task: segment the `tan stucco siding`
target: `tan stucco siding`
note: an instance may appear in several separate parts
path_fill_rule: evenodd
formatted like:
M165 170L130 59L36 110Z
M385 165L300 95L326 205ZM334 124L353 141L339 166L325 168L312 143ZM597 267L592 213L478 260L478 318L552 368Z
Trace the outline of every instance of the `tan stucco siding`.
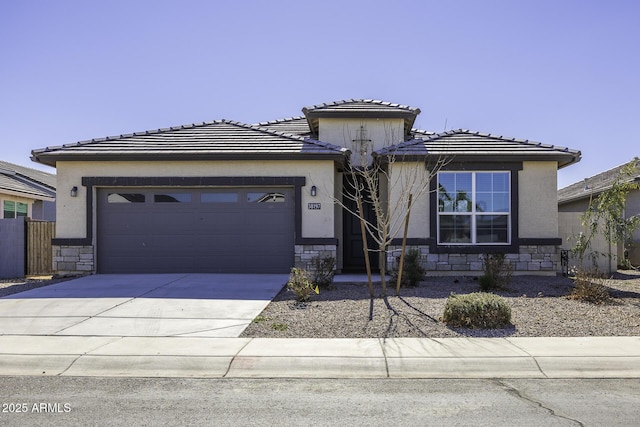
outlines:
M519 173L518 203L519 207L519 238L558 238L557 172L557 162L523 162L523 168Z
M429 174L423 162L397 162L390 165L390 211L392 215L392 232L396 238L402 238L404 231L404 219L407 211L408 194L413 194L413 201L411 211L407 238L429 238Z
M359 149L352 141L357 138L361 125L366 129L366 139L372 140L372 148L366 152L370 163L371 150L376 151L384 147L399 143L404 141L404 123L403 119L353 119L328 118L321 118L319 121L319 140L347 148L352 152L352 161L357 165L361 164L359 157Z
M586 252L582 264L578 258L571 253L570 260L570 268L580 267L588 269L594 268L592 254L598 254L595 259L596 266L600 272L608 272L615 271L616 263L615 257L610 260L607 254L611 251L615 255L616 249L615 245L609 245L601 234L596 234L591 240L589 249ZM588 234L588 230L582 224L581 218L584 211L580 211L575 208L571 208L568 204L562 206L566 209L559 213L559 236L562 240L562 249L571 251L576 245L578 236L582 233ZM576 204L582 205L580 201Z
M57 167L58 187L57 212L57 226L56 230L58 238L86 238L86 188L82 186L82 178L106 176L115 177L164 177L168 176L183 177L238 177L242 176L257 177L261 176L286 177L301 176L306 178L306 185L302 189L302 238L333 238L335 229L334 218L334 208L332 194L335 176L333 161L207 161L107 162L58 162ZM310 210L306 208L310 202L321 203L321 210ZM70 189L74 186L78 187L78 197L70 197ZM314 184L317 189L317 197L310 196L310 189Z

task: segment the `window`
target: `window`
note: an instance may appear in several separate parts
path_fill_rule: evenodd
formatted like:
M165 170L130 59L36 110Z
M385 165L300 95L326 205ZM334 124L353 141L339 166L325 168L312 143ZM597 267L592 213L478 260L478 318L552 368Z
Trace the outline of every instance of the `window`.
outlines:
M11 219L19 217L26 217L28 214L28 204L20 202L10 201L3 201L3 219Z
M135 193L109 193L107 199L108 203L145 203L146 197L145 199L145 194Z
M438 177L438 244L510 244L510 172L439 172Z
M209 192L205 193L201 193L201 203L237 203L239 198L237 192Z
M258 192L260 193L249 192L247 195L247 201L250 203L258 202L256 203L285 203L285 196L283 193L273 192Z
M154 203L191 203L191 193L159 193L154 195Z

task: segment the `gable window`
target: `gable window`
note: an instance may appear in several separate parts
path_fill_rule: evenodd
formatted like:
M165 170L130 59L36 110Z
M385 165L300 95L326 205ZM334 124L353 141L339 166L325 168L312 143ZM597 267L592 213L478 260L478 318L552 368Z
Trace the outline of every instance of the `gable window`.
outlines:
M19 217L26 217L28 214L28 205L25 203L5 200L3 203L3 219L13 219Z
M438 189L437 198L438 202L437 229L439 244L464 245L485 245L510 244L510 210L511 202L510 179L510 172L468 172L438 172Z

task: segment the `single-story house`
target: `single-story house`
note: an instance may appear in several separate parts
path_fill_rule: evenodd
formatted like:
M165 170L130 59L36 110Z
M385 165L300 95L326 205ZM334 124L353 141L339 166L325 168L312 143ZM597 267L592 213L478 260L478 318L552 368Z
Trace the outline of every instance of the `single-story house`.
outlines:
M306 266L313 256L330 254L336 258L338 271L350 271L364 268L362 238L358 220L346 212L336 200L343 200L344 183L350 174L350 162L363 154L369 162L383 162L386 173L381 175L380 196L389 207L400 198L398 184L406 175L418 176L425 183L440 158L440 172L429 182L430 190L414 201L407 237L409 245L421 250L423 264L431 274L478 274L482 269L482 254L500 252L507 254L516 274L555 274L560 268L557 204L557 170L580 161L580 151L518 139L464 130L435 133L413 128L420 109L382 101L357 99L316 105L302 109L303 116L251 124L220 120L90 140L32 151L34 161L56 167L58 179L57 236L54 240L54 268L61 273L228 272L288 272L292 266ZM397 235L386 256L393 261L403 236Z
M637 158L624 164L590 177L561 189L558 192L559 228L559 234L563 241L562 249L570 250L576 246L576 238L581 233L587 234L587 229L583 226L581 217L588 209L591 202L604 191L610 189L614 181L618 178L622 168L631 163L639 164ZM600 232L593 239L588 252L595 252L601 254L596 260L597 268L604 273L616 271L618 262L624 258L622 242L616 243L608 242ZM640 214L640 190L632 190L627 196L625 214L625 218ZM636 266L640 265L640 229L634 233L632 244L629 248L628 258L632 265ZM576 257L571 257L570 263L574 266L589 268L593 267L591 258L587 254L581 266ZM640 184L640 171L629 179Z
M55 208L56 176L57 175L3 161L0 161L0 205L2 209L0 213L0 219L11 219L21 217L27 217L40 220L55 221Z

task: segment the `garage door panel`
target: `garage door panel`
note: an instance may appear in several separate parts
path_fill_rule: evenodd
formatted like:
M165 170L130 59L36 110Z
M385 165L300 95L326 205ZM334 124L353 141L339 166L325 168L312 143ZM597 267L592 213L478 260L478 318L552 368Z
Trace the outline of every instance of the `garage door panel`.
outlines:
M293 263L294 227L293 191L289 189L239 189L224 189L222 197L219 190L203 189L182 190L164 189L127 190L100 189L98 195L98 271L106 273L185 272L262 272L279 273L288 272ZM114 202L108 203L109 194Z

